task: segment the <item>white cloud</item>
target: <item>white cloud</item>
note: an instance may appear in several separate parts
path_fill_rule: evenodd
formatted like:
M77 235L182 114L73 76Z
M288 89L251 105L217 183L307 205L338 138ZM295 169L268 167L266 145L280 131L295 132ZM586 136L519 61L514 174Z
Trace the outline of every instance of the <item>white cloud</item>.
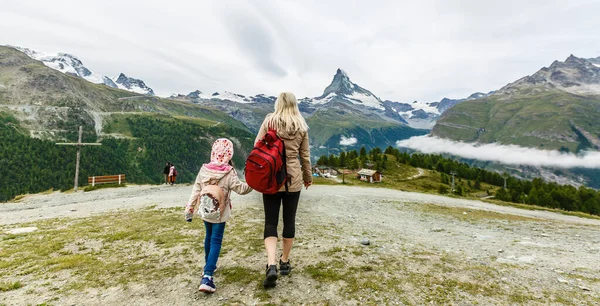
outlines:
M340 141L340 145L343 146L351 146L356 144L358 140L354 137L346 137L342 135Z
M230 91L248 95L260 93L275 95L282 91L293 91L299 97L320 95L331 80L337 67L344 68L354 81L385 99L398 101L439 100L443 97L460 98L477 91L493 90L550 64L555 60L563 60L571 53L584 57L600 56L598 40L600 1L549 2L544 0L519 1L515 0L493 1L451 0L445 1L355 1L351 0L261 1L201 1L184 0L158 1L74 0L28 1L7 0L2 2L0 13L0 44L18 45L50 53L63 52L76 54L92 71L115 77L121 72L142 79L160 95L169 95L174 92L186 93L198 89L205 92Z
M523 165L566 168L582 167L583 168L600 168L600 152L586 152L585 154L577 155L570 153L563 153L555 151L542 150L511 145L485 144L476 144L459 142L428 136L417 136L406 140L398 141L397 146L413 149L428 154L438 154L445 153L465 158L497 162L510 165Z

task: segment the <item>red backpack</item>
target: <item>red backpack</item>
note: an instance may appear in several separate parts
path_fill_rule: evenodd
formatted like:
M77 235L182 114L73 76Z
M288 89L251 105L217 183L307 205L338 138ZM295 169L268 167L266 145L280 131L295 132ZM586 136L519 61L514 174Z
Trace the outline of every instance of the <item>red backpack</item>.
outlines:
M285 145L275 130L269 129L265 136L258 142L250 153L246 161L245 168L245 173L246 183L255 190L264 194L274 194L278 192L281 187L285 184L287 192L287 179Z

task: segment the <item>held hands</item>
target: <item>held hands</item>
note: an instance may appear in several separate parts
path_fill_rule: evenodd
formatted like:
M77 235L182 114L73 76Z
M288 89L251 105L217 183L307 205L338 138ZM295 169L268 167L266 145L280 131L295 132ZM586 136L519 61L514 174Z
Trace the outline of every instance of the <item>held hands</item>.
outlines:
M309 189L307 188L312 185L312 182L310 182L304 181L304 182L305 189Z

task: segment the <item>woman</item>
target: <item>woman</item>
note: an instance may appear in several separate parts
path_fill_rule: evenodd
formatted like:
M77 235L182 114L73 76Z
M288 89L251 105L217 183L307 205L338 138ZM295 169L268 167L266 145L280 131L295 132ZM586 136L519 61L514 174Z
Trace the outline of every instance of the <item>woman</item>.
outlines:
M170 168L170 163L168 162L166 162L166 164L163 170L163 172L165 180L165 184L169 184L170 182L169 178Z
M275 112L267 115L256 138L255 143L262 139L270 127L276 129L278 135L285 143L288 178L288 192L285 192L285 185L275 194L263 194L263 202L265 214L264 243L268 259L266 271L266 277L263 283L264 287L268 288L276 286L277 274L277 257L276 259L278 237L277 228L279 217L280 207L283 207L283 234L282 252L279 262L279 270L282 275L288 275L291 271L289 257L295 237L295 220L298 203L302 186L308 188L312 183L308 127L299 110L296 98L292 93L281 93L275 103Z

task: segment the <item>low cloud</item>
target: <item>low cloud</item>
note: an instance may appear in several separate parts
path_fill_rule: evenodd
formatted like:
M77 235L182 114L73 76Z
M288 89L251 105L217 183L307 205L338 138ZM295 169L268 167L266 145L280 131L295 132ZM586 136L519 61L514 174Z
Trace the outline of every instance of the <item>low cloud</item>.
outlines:
M600 168L600 152L595 152L589 151L582 154L563 153L556 151L542 150L511 145L485 144L477 144L458 142L450 140L427 136L417 136L406 140L398 141L397 146L413 149L428 154L437 154L446 153L465 158L497 162L512 165L525 165L545 167L576 168L576 167L587 168Z
M346 137L342 135L340 141L340 145L343 146L351 146L356 144L357 142L357 138L353 137Z

